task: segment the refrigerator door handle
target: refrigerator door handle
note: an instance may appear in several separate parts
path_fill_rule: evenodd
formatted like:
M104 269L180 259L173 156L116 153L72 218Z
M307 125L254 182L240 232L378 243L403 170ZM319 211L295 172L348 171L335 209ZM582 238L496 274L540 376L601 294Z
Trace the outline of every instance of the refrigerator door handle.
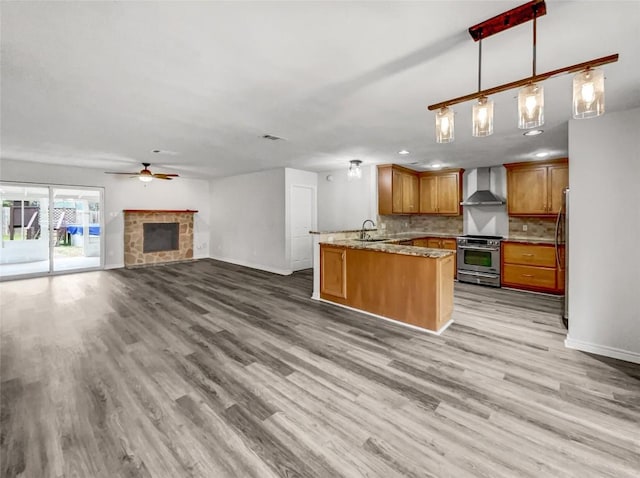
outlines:
M564 203L560 208L557 216L555 230L555 241L554 239L555 247L555 252L557 267L561 268L559 253L559 241L560 227L560 223L564 208Z

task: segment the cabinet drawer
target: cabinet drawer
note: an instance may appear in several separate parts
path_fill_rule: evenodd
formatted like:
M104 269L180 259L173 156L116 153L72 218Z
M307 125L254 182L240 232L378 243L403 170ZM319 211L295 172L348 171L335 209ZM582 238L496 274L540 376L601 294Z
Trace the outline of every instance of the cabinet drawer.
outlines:
M412 245L416 247L430 247L429 244L429 239L423 238L419 239L414 239Z
M456 239L442 239L441 243L441 247L444 249L453 250L457 250L457 243Z
M503 245L503 259L504 263L538 266L556 268L556 258L554 246L511 243L505 242Z
M506 285L518 285L551 290L556 288L556 270L553 268L545 268L519 265L505 264L503 269L502 282Z

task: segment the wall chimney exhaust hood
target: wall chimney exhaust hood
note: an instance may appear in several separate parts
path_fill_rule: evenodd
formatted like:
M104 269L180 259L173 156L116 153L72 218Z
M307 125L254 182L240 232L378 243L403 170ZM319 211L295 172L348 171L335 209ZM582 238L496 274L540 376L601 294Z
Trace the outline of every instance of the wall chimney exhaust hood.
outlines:
M490 191L491 180L490 179L491 175L490 168L486 167L487 168L477 168L476 175L477 188L475 192L464 201L463 200L460 204L464 206L486 206L503 205L507 202Z

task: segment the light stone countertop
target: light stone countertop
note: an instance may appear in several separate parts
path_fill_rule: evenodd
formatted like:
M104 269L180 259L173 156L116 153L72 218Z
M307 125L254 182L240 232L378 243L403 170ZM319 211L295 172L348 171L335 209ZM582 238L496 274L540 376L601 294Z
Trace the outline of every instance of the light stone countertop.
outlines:
M400 245L396 243L402 239L391 239L387 241L373 242L362 241L355 239L350 240L340 240L332 242L321 242L320 244L324 245L344 247L352 249L360 249L404 255L433 258L437 259L447 257L456 253L450 250Z

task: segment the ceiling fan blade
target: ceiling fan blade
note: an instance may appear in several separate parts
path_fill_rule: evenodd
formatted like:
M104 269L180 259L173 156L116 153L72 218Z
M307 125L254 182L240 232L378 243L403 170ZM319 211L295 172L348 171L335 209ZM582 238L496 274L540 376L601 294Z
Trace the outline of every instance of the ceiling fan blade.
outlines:
M105 172L105 174L125 175L137 175L140 173L136 172Z
M153 177L159 179L170 179L174 177L179 177L179 175L178 174L168 173L170 174L161 173L160 173L153 174Z
M165 177L161 175L153 175L154 179L165 180L171 180L174 178L169 177Z

